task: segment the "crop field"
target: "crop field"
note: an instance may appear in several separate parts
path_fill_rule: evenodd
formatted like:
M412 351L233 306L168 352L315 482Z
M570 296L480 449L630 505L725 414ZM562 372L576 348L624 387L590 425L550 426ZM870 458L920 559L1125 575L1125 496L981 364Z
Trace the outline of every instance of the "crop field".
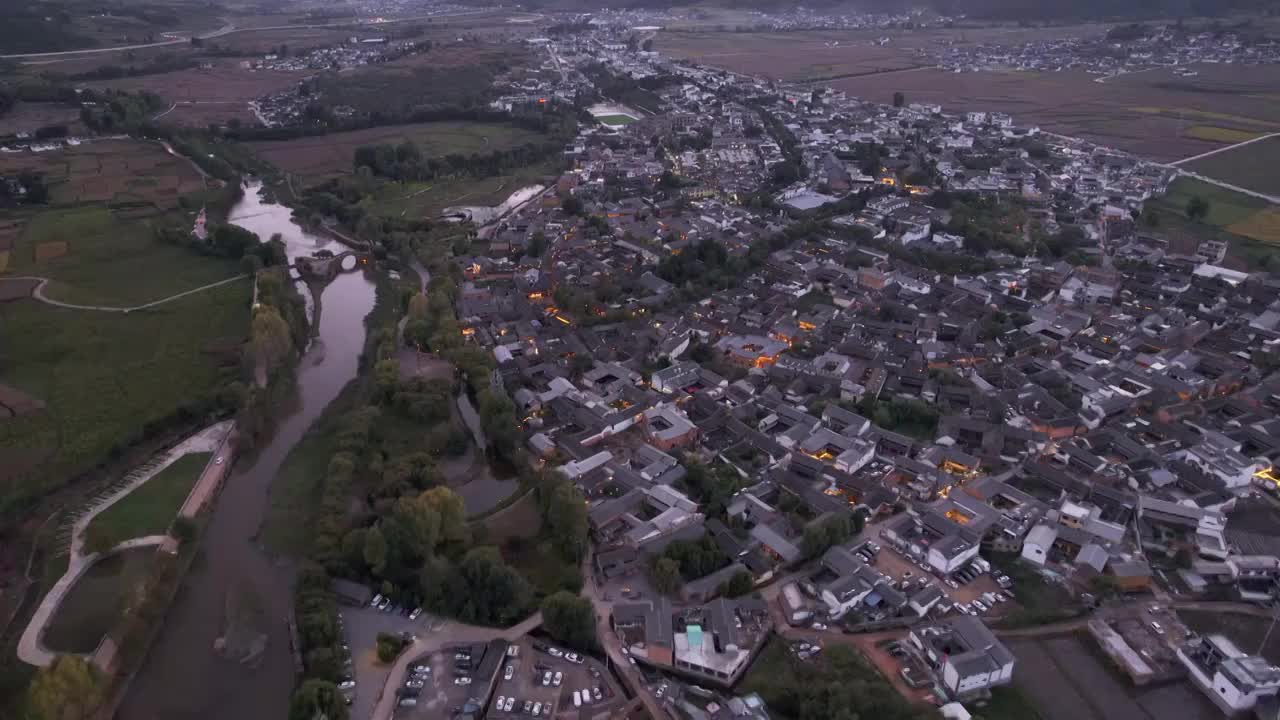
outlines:
M179 408L205 406L226 383L240 376L240 347L247 333L252 286L247 282L221 286L154 309L128 314L68 310L25 299L0 305L0 358L5 368L4 382L46 404L46 410L0 421L0 509L57 488L106 459L113 448L140 437L144 427L172 416Z
M247 103L253 99L291 87L311 73L265 70L252 71L241 67L237 60L217 60L211 69L192 68L166 73L88 83L90 87L101 89L110 88L132 92L148 90L177 105L170 111L162 111L157 117L162 122L193 127L203 127L211 122L222 123L235 117L248 124L255 121Z
M1254 270L1280 267L1280 208L1262 200L1190 178L1183 177L1174 181L1166 195L1148 202L1146 206L1160 217L1157 232L1169 238L1172 247L1184 252L1192 251L1200 241L1208 239L1222 240L1229 244L1226 266L1241 270ZM1209 202L1209 213L1203 222L1191 222L1185 215L1187 204L1196 195Z
M478 206L493 206L502 203L515 191L527 186L546 183L558 175L552 162L521 169L514 174L487 178L451 178L443 181L416 183L386 183L379 193L364 200L363 205L369 213L378 216L432 218L438 216L444 208L457 205Z
M744 33L722 32L663 32L654 43L664 53L745 74L758 75L785 81L811 81L898 70L929 64L908 49L895 46L876 46L872 33L832 32L756 32Z
M72 135L84 133L84 128L80 121L80 112L78 107L56 103L42 103L20 102L0 117L0 136L33 131L44 126L59 125L66 125Z
M133 203L150 204L162 209L176 208L180 196L205 190L205 182L188 160L170 155L158 144L132 140L105 140L49 152L24 152L0 154L0 175L14 175L25 170L41 173L50 189L50 201L55 204L86 203Z
M329 177L353 172L354 152L361 146L399 143L410 141L418 145L424 157L441 156L454 153L466 155L504 149L542 140L543 136L533 131L501 124L451 122L438 122L384 127L291 140L250 143L251 147L259 157L281 169L304 177L306 181L315 182Z
M1280 196L1280 174L1277 170L1280 165L1280 135L1226 151L1186 164L1186 169L1218 180L1261 193Z

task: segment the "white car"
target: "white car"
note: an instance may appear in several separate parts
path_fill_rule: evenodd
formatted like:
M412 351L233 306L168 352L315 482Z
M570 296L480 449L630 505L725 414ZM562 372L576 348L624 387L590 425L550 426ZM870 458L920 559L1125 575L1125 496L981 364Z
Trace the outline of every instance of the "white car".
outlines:
M467 676L456 677L454 683L456 685L470 685L472 681L472 677Z
M601 689L597 686L598 687L593 688L593 697L596 701L600 701L602 698L602 693Z
M373 598L370 603L370 607L374 608L378 607L384 598L381 594L376 594Z
M556 648L552 647L547 649L547 653L553 657L559 658L564 657L564 652Z
M544 674L541 683L544 686L550 686L552 682L552 672L548 670Z
M338 686L340 690L345 690L354 688L356 684L353 680L348 680L341 682Z
M416 689L421 689L425 686L425 682L420 679L412 679L405 682L405 687Z
M572 663L578 664L582 664L584 662L583 658L575 653L568 653L564 656L566 660Z
M378 609L384 612L388 610L391 604L390 598L384 598L380 604L379 602Z
M531 714L537 716L541 714L543 704L540 702L536 702L533 707Z
M581 691L584 703L589 703L591 698L590 692L587 688L583 688Z
M508 664L505 669L504 674L504 680L510 681L514 675L514 666Z
M500 711L503 709L506 698L505 696L499 696L496 700L494 705L494 709Z
M515 699L513 696L507 698L503 710L505 712L510 712L514 709Z
M820 623L813 623L812 629L820 631L824 631L827 629L827 625Z
M410 621L416 620L422 613L422 609L420 607L415 609L410 613L409 618Z
M552 683L555 687L559 687L562 683L563 673L559 671L556 671L552 679Z
M217 457L215 461L215 465L222 465L224 461L224 457Z

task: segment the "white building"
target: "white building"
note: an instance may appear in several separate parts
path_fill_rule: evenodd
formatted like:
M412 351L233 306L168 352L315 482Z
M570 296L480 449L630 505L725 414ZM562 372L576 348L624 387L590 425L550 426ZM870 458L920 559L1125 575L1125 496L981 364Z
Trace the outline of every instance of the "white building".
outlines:
M1280 694L1280 669L1260 657L1246 655L1223 635L1211 635L1190 641L1176 652L1194 681L1228 716L1250 711L1262 699Z
M926 658L943 686L955 697L964 697L991 687L1007 684L1011 681L1015 657L977 617L961 615L936 624L913 629L908 639Z

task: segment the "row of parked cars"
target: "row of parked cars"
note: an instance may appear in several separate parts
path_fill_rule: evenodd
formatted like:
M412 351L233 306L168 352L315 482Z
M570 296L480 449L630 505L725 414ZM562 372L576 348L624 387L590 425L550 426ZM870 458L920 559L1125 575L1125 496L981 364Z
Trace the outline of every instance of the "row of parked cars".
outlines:
M344 698L345 703L350 706L353 702L356 690L356 684L354 680L354 666L349 645L346 641L345 622L343 615L340 611L337 615L337 621L339 632L343 639L341 646L343 658L343 668L338 687Z
M385 597L380 594L375 594L370 603L370 607L377 609L383 612L396 613L408 616L409 620L415 620L422 614L422 608L418 607L411 610L407 607L401 607L392 603L391 597Z
M553 711L553 703L529 700L519 701L513 696L503 696L499 695L494 702L492 708L495 712L499 711L507 713L521 713L534 717L550 717Z
M404 686L398 690L399 702L400 707L413 707L417 705L420 693L431 680L432 671L430 666L424 663L415 663L408 668Z

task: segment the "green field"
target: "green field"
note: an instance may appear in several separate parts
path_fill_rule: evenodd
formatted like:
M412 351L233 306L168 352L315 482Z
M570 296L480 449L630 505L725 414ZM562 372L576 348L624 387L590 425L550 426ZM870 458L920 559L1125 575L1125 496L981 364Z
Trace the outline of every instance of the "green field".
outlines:
M1226 151L1186 164L1186 169L1227 183L1265 194L1280 196L1280 173L1276 169L1280 164L1280 135Z
M129 539L165 533L171 524L211 457L211 453L191 453L182 457L94 518L88 527L88 532L100 538L104 546L110 547Z
M280 141L255 142L248 145L259 158L280 169L301 177L305 183L317 182L324 179L353 172L355 151L362 146L393 145L411 142L417 145L422 157L438 157L454 154L466 156L512 148L528 143L538 143L547 140L545 135L509 124L466 122L432 122L403 125L396 125Z
M378 193L364 200L361 205L371 215L386 217L437 217L444 208L457 205L476 206L493 206L502 203L515 191L528 186L542 183L557 175L556 166L551 162L522 169L514 174L485 178L463 177L434 182L412 183L385 183Z
M1170 238L1174 252L1194 252L1196 243L1205 240L1220 240L1229 243L1228 264L1233 260L1237 266L1251 270L1280 269L1280 210L1265 201L1191 178L1182 177L1172 182L1168 195L1146 202L1147 211L1158 217L1158 225L1151 229ZM1209 213L1203 222L1193 222L1186 217L1187 203L1196 195L1209 202Z
M46 210L33 217L18 238L10 258L8 273L18 275L36 275L52 279L45 294L52 299L73 303L124 306L142 304L241 274L238 262L201 256L188 249L158 242L153 236L153 225L159 222L183 220L180 213L171 214L167 219L121 219L102 206ZM68 245L64 256L36 262L36 247L62 242Z
M144 582L156 552L155 546L127 550L107 557L91 565L70 590L55 614L51 617L44 636L45 645L52 650L61 652L86 653L92 652L120 618L128 605L133 599L132 592Z
M27 299L0 305L0 362L6 382L46 402L48 410L0 422L0 514L7 514L17 503L44 495L111 457L114 450L173 424L179 411L186 410L186 422L203 419L228 384L240 378L240 348L247 334L252 285L243 281L186 297L155 309L126 314L61 309Z
M636 121L635 118L625 115L616 114L600 116L594 118L601 123L610 126L623 126L628 125Z

